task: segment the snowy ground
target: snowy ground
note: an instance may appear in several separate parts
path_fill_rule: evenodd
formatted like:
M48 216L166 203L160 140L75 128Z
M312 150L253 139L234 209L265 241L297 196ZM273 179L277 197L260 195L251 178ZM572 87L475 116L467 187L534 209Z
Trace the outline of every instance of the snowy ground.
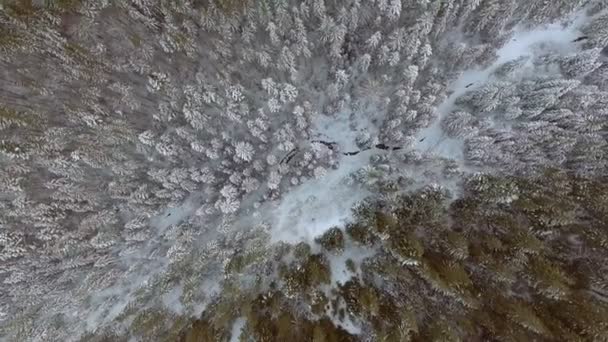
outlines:
M491 75L499 66L526 56L532 57L538 51L541 44L545 44L561 54L566 54L578 51L578 45L572 41L581 36L579 29L587 20L586 12L580 11L565 21L543 26L530 30L515 29L512 39L497 51L497 58L491 65L484 69L473 69L463 72L459 78L452 83L448 90L453 93L437 108L437 118L430 126L417 133L415 149L425 153L433 154L458 161L461 167L465 167L464 160L464 141L448 137L441 128L441 121L453 110L455 101L464 94L485 84L491 80Z
M242 334L242 330L246 323L246 318L242 317L235 320L232 327L231 334L230 342L239 342Z
M364 198L369 194L363 189L359 188L352 183L349 175L364 166L372 152L363 152L356 156L342 159L340 167L334 170L330 170L322 177L318 179L312 179L292 190L283 197L278 205L272 212L274 219L272 231L272 237L274 241L282 241L294 243L302 241L310 242L315 238L334 226L341 226L351 215L351 210L356 203Z

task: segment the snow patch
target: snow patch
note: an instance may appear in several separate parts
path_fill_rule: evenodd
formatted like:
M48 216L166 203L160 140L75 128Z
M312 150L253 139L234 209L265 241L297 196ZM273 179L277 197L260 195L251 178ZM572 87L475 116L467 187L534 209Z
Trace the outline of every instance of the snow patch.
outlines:
M352 209L356 203L362 200L370 194L366 190L354 184L351 175L355 172L368 164L372 151L366 151L354 156L342 157L336 167L317 179L311 179L291 190L283 196L278 204L272 211L272 242L282 241L290 243L304 242L312 242L317 237L332 227L341 226L352 216ZM381 122L377 112L369 106L356 111L344 110L332 115L319 115L315 117L312 123L314 137L323 139L336 144L341 151L354 151L359 150L356 141L358 134L365 133L372 137L378 136L379 131L375 122Z
M242 331L246 323L246 321L245 317L238 317L233 323L231 331L230 342L239 342L242 334Z
M343 158L338 168L327 172L324 176L318 179L312 179L293 189L283 197L277 207L273 209L274 223L272 227L272 242L282 241L292 243L303 241L311 242L316 237L333 227L343 225L352 215L352 209L355 204L365 198L370 193L354 184L350 175L362 167L366 165L370 152L365 152L351 158Z
M171 289L170 291L162 296L162 303L164 307L172 311L177 314L180 314L184 312L184 307L181 302L180 298L183 292L183 288L181 285Z

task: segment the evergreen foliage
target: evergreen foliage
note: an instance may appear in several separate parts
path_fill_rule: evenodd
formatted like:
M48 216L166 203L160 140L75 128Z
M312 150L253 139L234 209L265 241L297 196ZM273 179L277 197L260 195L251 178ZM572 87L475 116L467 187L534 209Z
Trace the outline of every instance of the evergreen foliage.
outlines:
M601 264L608 256L608 248L595 245L593 236L606 233L607 221L589 216L594 208L581 199L590 196L605 196L604 178L590 179L549 170L536 178L508 177L471 178L466 184L464 196L455 201L445 198L439 190L424 189L396 198L391 210L380 212L374 203L357 209L357 218L351 227L365 227L367 233L378 237L373 244L379 252L365 259L361 272L345 282L327 289L331 282L329 266L323 254L311 254L309 245L302 244L292 247L297 259L276 262L282 279L259 294L257 289L233 288L237 293L226 293L201 318L182 330L183 341L207 341L229 338L232 320L244 316L246 321L241 335L261 342L290 339L306 341L346 341L371 339L381 341L464 341L486 339L505 341L521 340L564 341L603 340L608 328L608 302L597 292L597 279L607 280ZM552 210L565 204L575 208L578 225L573 225L559 216L570 216L568 211L555 211L555 225L535 230L537 210ZM472 213L478 220L462 225L468 219L458 210L468 203L476 205ZM505 185L518 190L518 199L507 203L503 202ZM357 322L363 332L355 336L340 327L347 322ZM417 236L394 234L382 239L389 229L416 232ZM418 246L406 256L419 262L404 264L404 246ZM332 239L341 230L331 230L318 240L321 245ZM450 213L439 219L434 215L416 217L421 207L425 213ZM167 322L184 325L173 317L156 322L157 329ZM328 259L346 250L324 249ZM583 192L563 189L579 189L584 185L593 185ZM563 193L558 203L550 194ZM536 201L535 210L530 210L528 201ZM155 331L138 322L145 331ZM348 234L346 244L353 238Z
M241 332L241 341L340 341L605 340L608 335L608 254L608 4L599 0L0 0L0 341L172 341L229 340Z

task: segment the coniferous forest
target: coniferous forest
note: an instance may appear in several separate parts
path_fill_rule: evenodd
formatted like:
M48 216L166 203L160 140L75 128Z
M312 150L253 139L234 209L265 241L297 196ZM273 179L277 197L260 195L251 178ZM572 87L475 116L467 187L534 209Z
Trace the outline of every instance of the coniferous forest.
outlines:
M608 341L608 1L599 0L0 0L0 341L116 341L245 342L270 341Z

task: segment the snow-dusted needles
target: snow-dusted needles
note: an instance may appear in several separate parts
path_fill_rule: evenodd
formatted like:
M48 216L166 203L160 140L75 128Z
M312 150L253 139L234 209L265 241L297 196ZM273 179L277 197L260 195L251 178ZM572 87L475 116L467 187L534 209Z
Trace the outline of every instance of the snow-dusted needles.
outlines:
M20 341L75 341L87 334L136 338L132 325L159 327L138 315L161 311L172 317L198 317L226 291L240 287L262 291L287 285L279 278L278 261L303 262L295 254L324 255L308 264L326 284L319 291L329 296L335 289L362 274L356 268L377 251L346 239L344 254L331 256L319 245L318 236L343 230L354 219L353 207L365 199L377 200L382 209L390 209L399 196L417 189L457 201L463 183L473 174L530 175L550 167L585 176L603 175L608 167L606 133L608 114L608 17L606 1L484 0L433 1L423 0L246 0L175 1L125 0L35 1L8 0L0 6L0 328L0 339ZM352 333L367 333L343 311L347 304L340 302L330 318ZM229 325L233 336L249 329L242 311Z

